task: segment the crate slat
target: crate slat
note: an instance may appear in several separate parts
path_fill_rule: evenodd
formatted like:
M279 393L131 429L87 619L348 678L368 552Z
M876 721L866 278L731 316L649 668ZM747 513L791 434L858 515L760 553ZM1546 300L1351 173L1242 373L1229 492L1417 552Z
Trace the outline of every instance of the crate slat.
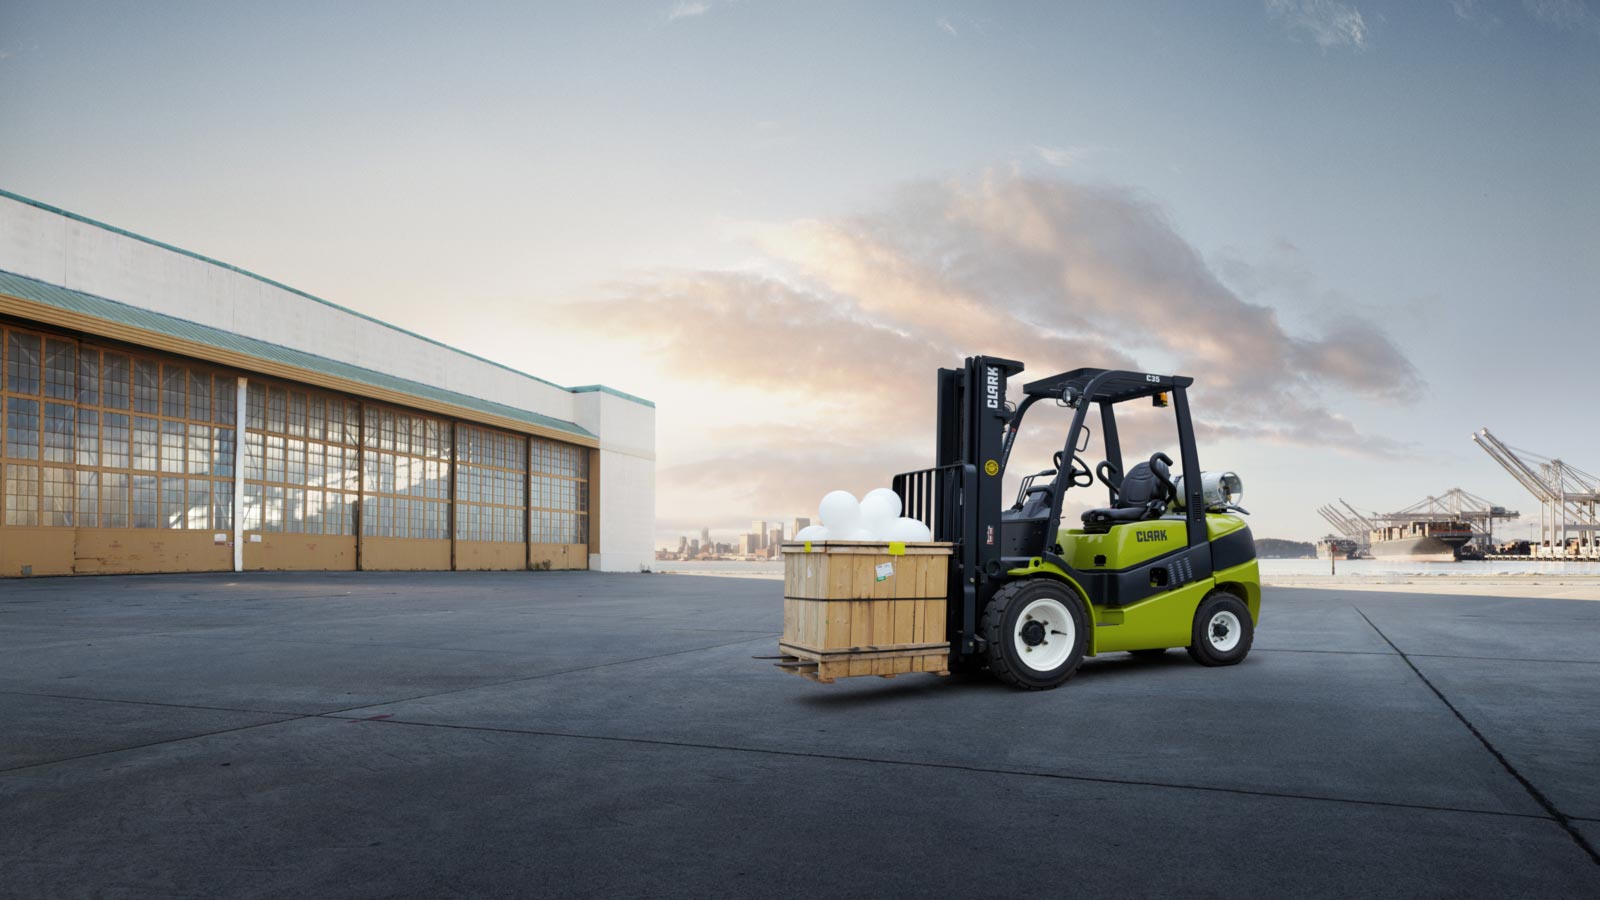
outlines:
M950 543L827 542L783 544L785 607L780 651L796 661L779 667L826 684L839 677L877 676L886 677L916 672L947 674L949 646L945 638ZM885 578L879 581L878 566L889 565Z

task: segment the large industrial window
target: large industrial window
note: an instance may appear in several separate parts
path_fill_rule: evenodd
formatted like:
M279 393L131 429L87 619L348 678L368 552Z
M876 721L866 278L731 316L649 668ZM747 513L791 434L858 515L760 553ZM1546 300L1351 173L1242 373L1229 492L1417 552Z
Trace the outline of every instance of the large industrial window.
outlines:
M358 489L359 403L345 398L252 379L247 389L245 503L245 529L261 531L337 535L354 535L354 512Z
M233 378L192 364L81 344L72 339L6 327L0 345L1 403L0 454L5 459L4 520L7 525L102 528L159 528L227 531L232 526Z
M468 541L523 542L525 533L527 460L527 438L462 424L456 430L458 468L456 496L456 538Z
M450 466L450 434L448 422L372 405L366 406L362 529L365 536L440 540L448 538L448 513Z
M584 544L588 542L588 451L584 448L556 442L534 439L532 443L532 494L530 498L531 542L549 544Z

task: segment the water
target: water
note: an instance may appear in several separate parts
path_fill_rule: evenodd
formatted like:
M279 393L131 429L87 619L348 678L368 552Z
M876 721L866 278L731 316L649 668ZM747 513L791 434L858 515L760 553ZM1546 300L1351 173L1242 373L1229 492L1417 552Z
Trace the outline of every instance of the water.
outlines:
M1337 576L1342 577L1378 578L1427 577L1494 577L1529 575L1556 576L1600 576L1600 562L1507 561L1420 562L1387 559L1383 560L1342 560L1337 562ZM784 564L780 561L658 561L653 564L654 571L668 573L782 579ZM1263 579L1329 576L1329 561L1315 559L1268 559L1259 561Z
M1341 560L1336 563L1338 576L1377 577L1482 577L1536 575L1551 576L1600 576L1600 562L1534 560L1520 561L1484 560L1452 562L1428 562L1387 559ZM1318 559L1271 559L1260 561L1263 577L1280 576L1328 576L1330 571L1330 561Z

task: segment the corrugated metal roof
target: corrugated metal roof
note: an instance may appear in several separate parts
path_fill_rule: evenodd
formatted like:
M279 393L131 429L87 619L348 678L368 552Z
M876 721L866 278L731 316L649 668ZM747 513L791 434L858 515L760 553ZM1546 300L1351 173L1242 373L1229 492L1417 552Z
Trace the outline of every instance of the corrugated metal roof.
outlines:
M330 375L384 389L591 438L596 435L571 422L421 383L207 326L1 270L0 292L60 309L264 360Z

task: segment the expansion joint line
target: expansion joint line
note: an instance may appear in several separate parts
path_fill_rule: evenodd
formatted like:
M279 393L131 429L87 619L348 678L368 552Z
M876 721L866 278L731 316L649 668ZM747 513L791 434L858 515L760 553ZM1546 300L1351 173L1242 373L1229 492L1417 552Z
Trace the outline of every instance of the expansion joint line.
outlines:
M1537 804L1544 809L1551 819L1562 828L1595 865L1600 866L1600 853L1572 823L1572 819L1557 808L1551 800L1512 764L1509 760L1442 692L1392 640L1358 607L1352 607L1367 623L1398 655L1430 691L1435 695L1481 744L1524 789Z

